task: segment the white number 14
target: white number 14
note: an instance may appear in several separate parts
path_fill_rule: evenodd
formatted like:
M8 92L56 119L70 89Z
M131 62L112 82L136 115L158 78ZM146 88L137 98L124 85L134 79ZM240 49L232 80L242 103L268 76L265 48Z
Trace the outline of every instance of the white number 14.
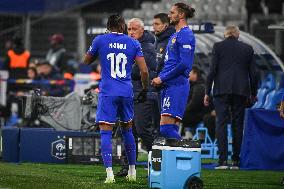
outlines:
M126 68L127 58L125 54L124 53L120 53L116 55L115 53L110 53L107 55L107 59L111 61L111 75L114 79L115 78L118 76L120 78L125 78L126 76ZM121 66L121 71L120 68L120 64Z

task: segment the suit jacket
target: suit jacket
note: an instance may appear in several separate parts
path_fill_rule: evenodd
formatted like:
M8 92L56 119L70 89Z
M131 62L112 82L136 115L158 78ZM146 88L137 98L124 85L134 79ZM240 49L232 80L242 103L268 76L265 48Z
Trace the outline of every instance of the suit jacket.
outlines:
M212 52L212 61L210 67L206 85L206 94L209 95L210 94L213 82L214 82L213 92L213 96L228 94L231 94L245 96L256 95L256 76L255 67L253 59L254 52L253 48L249 45L245 43L240 41L234 37L229 37L222 41L214 44Z

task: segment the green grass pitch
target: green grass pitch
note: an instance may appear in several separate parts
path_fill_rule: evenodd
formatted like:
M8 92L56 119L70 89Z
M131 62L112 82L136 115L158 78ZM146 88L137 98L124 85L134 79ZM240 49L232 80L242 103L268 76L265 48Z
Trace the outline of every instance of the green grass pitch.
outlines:
M124 178L116 178L116 184L107 185L103 183L105 176L105 170L103 166L99 165L81 165L59 164L41 164L27 163L17 164L0 162L0 189L98 189L142 189L147 188L147 171L140 167L138 167L138 178L136 183L127 183ZM202 170L202 181L203 179L205 189L231 189L235 188L252 189L284 189L284 185L280 185L280 179L284 176L284 172L262 171L254 171L212 170ZM114 171L118 171L120 166L114 167Z

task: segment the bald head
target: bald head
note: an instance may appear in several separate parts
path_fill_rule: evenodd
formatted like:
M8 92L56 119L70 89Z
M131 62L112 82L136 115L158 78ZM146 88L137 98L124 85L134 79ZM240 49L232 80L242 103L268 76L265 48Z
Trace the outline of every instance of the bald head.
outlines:
M142 37L144 32L144 24L142 20L138 18L132 18L132 19L128 21L127 29L128 31L128 35L133 38L138 40L138 39Z

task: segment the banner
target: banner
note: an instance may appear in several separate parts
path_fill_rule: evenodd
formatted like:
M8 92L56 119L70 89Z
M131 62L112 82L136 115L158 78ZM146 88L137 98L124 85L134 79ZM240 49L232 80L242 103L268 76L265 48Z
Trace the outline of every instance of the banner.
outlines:
M281 119L278 111L273 111L261 109L247 109L246 113L244 134L241 152L241 169L267 170L284 170L284 119Z

